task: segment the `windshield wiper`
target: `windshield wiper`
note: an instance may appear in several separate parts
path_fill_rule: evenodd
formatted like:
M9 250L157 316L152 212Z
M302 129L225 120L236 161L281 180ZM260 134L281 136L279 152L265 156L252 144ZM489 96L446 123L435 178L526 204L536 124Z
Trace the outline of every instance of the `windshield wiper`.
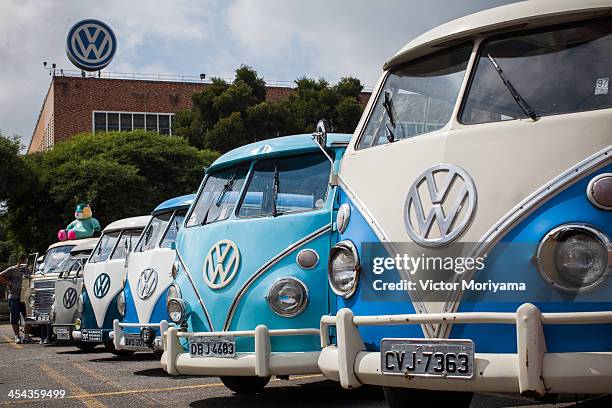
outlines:
M280 185L279 177L279 173L276 164L274 168L273 185L272 210L272 214L274 218L275 217L279 215L277 208L276 202L278 197Z
M488 58L493 65L497 73L515 101L519 107L520 107L524 114L528 116L534 121L538 119L537 115L535 111L527 101L523 99L519 93L509 80L504 75L503 71L491 54L487 54Z
M233 186L234 185L236 173L234 173L228 180L225 184L216 201L215 204L218 208L220 206L225 195Z
M387 133L386 137L390 144L396 140L395 135L389 124L390 123L393 128L395 128L395 119L394 114L393 103L392 99L391 92L385 90L384 96L384 100L382 105L389 118L389 122L386 123L385 122L385 126Z

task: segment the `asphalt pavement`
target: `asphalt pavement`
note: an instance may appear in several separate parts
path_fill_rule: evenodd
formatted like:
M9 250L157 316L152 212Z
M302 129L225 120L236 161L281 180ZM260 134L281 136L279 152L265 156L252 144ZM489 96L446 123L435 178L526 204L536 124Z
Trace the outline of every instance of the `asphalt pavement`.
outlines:
M295 376L288 380L273 379L262 393L252 396L237 395L225 388L217 377L181 376L168 376L152 353L138 353L129 357L117 357L107 352L101 346L89 352L83 352L71 346L44 346L37 344L14 344L10 326L3 323L0 327L0 406L85 407L101 408L170 406L175 407L238 407L242 408L288 406L292 408L319 407L334 408L338 407L383 408L387 406L380 389L365 387L354 390L343 390L337 383L327 380L320 375ZM472 408L489 407L519 407L534 406L533 401L515 397L491 395L477 395L472 402ZM600 398L581 405L585 407L612 406L612 399ZM50 394L64 392L64 398L34 398L36 390ZM563 407L576 405L568 402L555 406ZM547 403L538 407L555 407Z

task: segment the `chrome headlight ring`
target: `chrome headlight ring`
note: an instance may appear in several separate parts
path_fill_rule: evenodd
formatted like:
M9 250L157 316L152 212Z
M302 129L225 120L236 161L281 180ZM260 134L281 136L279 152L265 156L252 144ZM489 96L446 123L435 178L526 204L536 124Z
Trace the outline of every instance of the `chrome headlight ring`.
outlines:
M348 240L344 240L333 246L330 251L328 269L328 278L331 289L334 293L347 299L351 297L356 292L359 282L360 266L359 255L356 247L352 241ZM341 269L337 268L345 262L345 267ZM342 257L345 259L338 258Z

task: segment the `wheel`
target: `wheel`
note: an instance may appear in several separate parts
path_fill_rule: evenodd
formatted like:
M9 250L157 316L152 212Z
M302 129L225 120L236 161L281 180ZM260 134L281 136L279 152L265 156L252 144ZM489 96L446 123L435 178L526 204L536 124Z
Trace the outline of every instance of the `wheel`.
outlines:
M107 351L117 356L130 356L132 355L136 352L132 350L117 350L114 346L114 345L113 341L107 341L103 343Z
M75 345L77 348L83 351L88 351L86 352L93 350L97 345L96 343L82 342L77 342Z
M257 393L262 391L269 381L271 377L248 377L228 376L220 377L222 383L229 389L233 391L238 394L252 394Z
M470 404L474 393L464 392L436 391L405 388L383 387L385 398L390 408L397 408L418 407L427 406L432 404L438 406L451 406L454 408L468 408Z

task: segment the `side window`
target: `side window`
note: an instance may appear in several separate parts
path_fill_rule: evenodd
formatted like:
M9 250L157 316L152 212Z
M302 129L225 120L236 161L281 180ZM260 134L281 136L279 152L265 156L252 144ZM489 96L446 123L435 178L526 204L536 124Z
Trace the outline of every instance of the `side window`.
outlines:
M120 235L120 231L116 231L108 233L102 235L89 260L90 263L103 262L107 260L110 254L114 247L117 242Z
M264 160L255 164L254 169L238 213L239 217L277 216L289 213L321 209L325 204L331 167L329 162L322 153L318 152L313 154Z
M141 234L143 230L141 229L133 229L129 230L126 230L122 233L118 243L113 253L110 258L114 260L117 259L125 259L128 252L133 248Z
M219 171L208 175L206 180L194 205L187 222L186 227L202 225L226 219L230 216L236 205L249 168L249 164L244 164Z
M182 210L176 212L169 225L164 236L160 245L161 248L170 248L173 242L175 242L178 231L183 223L186 214L186 210Z
M503 75L512 85L537 116L543 116L608 108L612 107L612 94L609 90L612 59L612 19L607 18L575 24L555 27L546 31L539 30L524 34L493 38L482 45L470 88L462 110L460 119L463 124L472 124L526 118L528 109L516 101L509 88L504 83L495 64L501 68Z
M145 229L134 251L137 252L143 252L155 248L161 239L161 236L164 232L172 215L172 211L168 212L162 213L153 217Z

